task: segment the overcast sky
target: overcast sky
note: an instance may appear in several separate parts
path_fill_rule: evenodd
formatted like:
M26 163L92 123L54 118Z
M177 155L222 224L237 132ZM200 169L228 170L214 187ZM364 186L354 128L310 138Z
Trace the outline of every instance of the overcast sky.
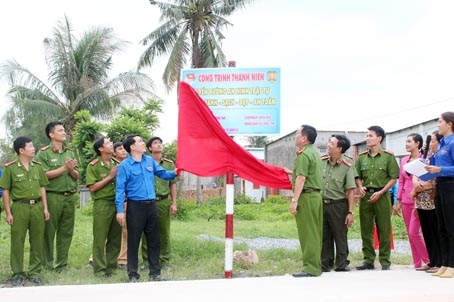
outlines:
M238 67L281 67L281 135L286 135L302 124L310 124L321 130L364 130L372 124L379 124L388 132L438 117L441 112L454 110L454 0L258 0L227 19L234 25L225 32L226 38L222 46L229 60L235 60ZM44 60L42 40L51 35L52 29L66 13L77 34L95 25L111 26L122 39L132 42L126 51L113 58L115 66L112 75L135 68L143 47L138 44L139 40L156 28L160 14L158 8L150 5L148 0L40 0L16 0L0 2L0 30L1 34L0 61L13 58L45 80L48 72ZM161 79L164 63L168 58L163 58L147 71L156 84L158 93L166 102L161 119L161 129L155 133L168 142L177 137L177 110L175 90L168 94L164 90ZM7 88L3 82L0 87L0 96L5 95Z

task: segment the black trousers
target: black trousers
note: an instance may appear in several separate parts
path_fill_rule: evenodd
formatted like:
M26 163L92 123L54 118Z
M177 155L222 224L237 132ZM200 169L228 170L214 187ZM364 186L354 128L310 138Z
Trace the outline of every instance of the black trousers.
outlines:
M325 270L329 270L332 268L342 268L349 264L348 257L348 244L347 235L348 229L345 223L345 219L348 212L348 205L346 200L345 202L341 202L332 204L323 204L323 236L321 257L322 267Z
M160 249L159 228L157 210L155 202L146 202L128 201L126 219L127 217L127 229L128 233L127 252L127 262L128 276L141 278L138 272L138 253L140 241L142 233L145 233L147 243L147 252L149 263L149 275L151 276L160 275L161 270L159 261Z
M438 222L438 229L440 237L441 250L442 262L442 266L454 267L454 191L454 177L439 177L436 181L436 185L435 204Z
M429 267L440 267L442 263L441 254L440 242L440 238L438 230L438 222L436 213L436 209L430 210L417 209L418 215L423 236L424 240L430 260Z

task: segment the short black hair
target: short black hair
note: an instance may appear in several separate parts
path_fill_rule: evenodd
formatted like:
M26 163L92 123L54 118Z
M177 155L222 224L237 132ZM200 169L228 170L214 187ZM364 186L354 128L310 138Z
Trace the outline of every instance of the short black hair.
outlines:
M131 145L135 143L136 142L134 138L135 137L139 136L140 138L140 135L136 134L131 134L133 135L129 135L122 141L123 146L128 153L132 152L131 151Z
M104 145L105 137L103 136L101 137L97 140L94 142L93 146L94 150L98 156L101 155L101 151L98 149L100 148Z
M46 126L45 130L46 136L47 136L49 140L50 138L50 132L52 132L55 127L55 126L60 125L64 126L64 123L61 121L53 121L49 123Z
M163 143L162 139L160 137L156 136L155 136L151 138L147 141L146 145L147 149L149 149L154 141L157 140L159 140L161 144Z
M335 137L338 141L336 146L341 148L341 152L342 154L344 153L350 148L351 144L349 139L344 135L336 134L331 135L331 137Z
M123 143L121 142L117 142L113 144L114 153L115 152L117 151L115 150L121 146L123 146Z
M366 130L373 131L375 132L377 136L381 136L382 138L381 143L383 142L386 136L384 129L382 127L378 126L374 125L376 126L371 126Z
M309 125L304 125L304 123L301 127L301 133L306 136L310 143L313 144L315 141L317 137L317 130L313 127Z
M27 143L32 142L32 139L28 137L22 136L20 136L16 138L13 143L13 148L17 155L21 154L20 153L19 151L22 147L24 149Z

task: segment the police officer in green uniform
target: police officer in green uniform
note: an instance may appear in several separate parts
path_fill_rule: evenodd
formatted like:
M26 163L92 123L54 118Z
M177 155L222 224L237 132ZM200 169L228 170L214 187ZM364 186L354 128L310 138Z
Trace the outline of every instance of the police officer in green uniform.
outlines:
M364 259L364 263L356 268L359 270L374 269L374 263L376 256L374 248L374 237L373 233L374 223L376 223L380 240L379 253L379 261L383 270L389 270L391 263L390 259L391 249L391 203L389 191L397 181L399 174L399 167L394 156L391 152L382 149L381 144L385 138L385 131L379 126L372 126L368 128L366 140L367 150L359 154L355 164L358 175L356 180L357 188L361 197L359 213L360 213L360 225L362 241L362 248Z
M170 232L170 225L171 215L175 215L177 211L177 186L178 178L168 181L155 176L155 180L156 202L159 220L160 244L160 259L161 267L165 269L165 268L169 267L171 253ZM154 136L146 144L147 148L156 162L157 163L167 170L175 170L175 165L172 160L162 157L163 145L162 146L163 141L160 137ZM145 236L142 236L142 254L144 263L148 263L146 256L146 243Z
M314 127L307 125L303 125L296 131L295 144L298 149L293 172L287 169L285 170L292 175L292 179L293 195L289 209L290 213L295 217L302 254L302 271L293 274L294 277L305 277L320 276L322 272L321 261L321 257L323 222L323 207L321 191L323 182L322 175L322 163L318 152L313 145L317 136L317 132Z
M327 155L322 157L323 177L324 184L322 189L323 205L323 241L321 257L323 272L329 272L335 264L335 272L350 271L348 264L348 240L347 236L348 228L351 227L354 221L353 213L355 204L355 194L354 190L356 186L355 180L356 172L351 158L344 154L350 147L350 140L344 135L333 134L330 138L327 147ZM334 252L336 255L334 259Z
M11 268L13 273L12 277L15 286L21 286L26 278L33 283L39 285L43 283L40 275L42 267L45 220L49 220L49 214L47 206L45 187L48 183L48 180L44 173L43 169L39 163L32 160L35 155L35 149L31 139L27 137L19 137L13 143L14 149L18 156L17 160L5 164L4 174L0 180L0 187L3 188L3 199L6 215L6 221L11 227L11 253L10 260ZM30 251L29 260L29 271L24 273L24 249L27 232L29 232Z
M108 138L102 137L94 143L94 149L98 157L89 163L86 171L86 184L90 191L94 203L93 208L93 266L95 276L102 277L110 277L117 267L117 259L120 251L121 241L121 226L117 223L116 218L115 193L117 166L119 162L112 157L114 151L112 142Z
M50 183L46 187L48 205L48 209L50 214L50 219L46 222L44 246L44 259L43 264L47 269L61 271L67 267L69 250L73 236L75 219L76 202L78 201L77 186L77 181L79 174L77 170L77 161L72 150L64 146L66 139L66 133L62 122L58 121L47 123L45 130L47 136L50 140L50 144L40 149L35 159L40 162ZM56 243L56 256L54 265L54 240Z

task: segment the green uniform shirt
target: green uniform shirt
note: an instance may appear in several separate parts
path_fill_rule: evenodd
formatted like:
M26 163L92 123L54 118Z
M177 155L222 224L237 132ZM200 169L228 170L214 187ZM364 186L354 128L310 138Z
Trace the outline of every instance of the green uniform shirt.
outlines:
M40 162L45 172L49 171L54 170L64 165L67 158L75 159L75 155L71 149L64 147L61 153L56 150L52 144L51 144L40 149L36 156L36 160ZM51 179L49 185L46 186L46 191L53 192L76 192L77 188L77 181L72 178L68 171L67 171L55 178Z
M323 178L324 186L322 192L323 199L337 200L346 198L345 192L349 189L356 188L355 180L356 172L352 159L344 155L343 154L338 161L333 164L329 159L328 155L322 157Z
M302 175L306 176L306 180L304 184L304 189L308 189L308 188L321 190L323 182L322 181L322 164L319 153L315 149L312 144L309 144L304 147L295 160L294 170L292 176L292 184L295 188L295 183L297 176Z
M110 172L118 163L115 159L111 158L110 161L110 166L107 166L103 159L99 155L99 157L89 163L86 170L86 185L89 186L94 184L102 180L108 176ZM96 191L91 193L93 200L115 200L116 177L114 177L110 182L100 189Z
M391 179L397 179L399 176L399 167L395 158L393 154L388 151L381 149L374 158L371 156L370 152L366 151L361 153L357 158L355 166L358 173L358 177L363 180L363 186L370 188L381 188L385 186Z
M41 187L46 186L49 182L39 162L33 161L30 162L29 170L27 171L23 165L21 164L19 160L16 160L5 165L2 178L0 180L0 187L10 191L10 201L37 199L41 197Z
M154 177L155 183L155 188L156 192L155 193L156 195L165 196L170 194L170 184L174 184L174 183L178 182L178 177L177 177L170 181L166 180L164 180L156 176ZM165 169L170 170L174 170L175 168L174 162L170 160L165 158L162 158L160 163L159 164Z

